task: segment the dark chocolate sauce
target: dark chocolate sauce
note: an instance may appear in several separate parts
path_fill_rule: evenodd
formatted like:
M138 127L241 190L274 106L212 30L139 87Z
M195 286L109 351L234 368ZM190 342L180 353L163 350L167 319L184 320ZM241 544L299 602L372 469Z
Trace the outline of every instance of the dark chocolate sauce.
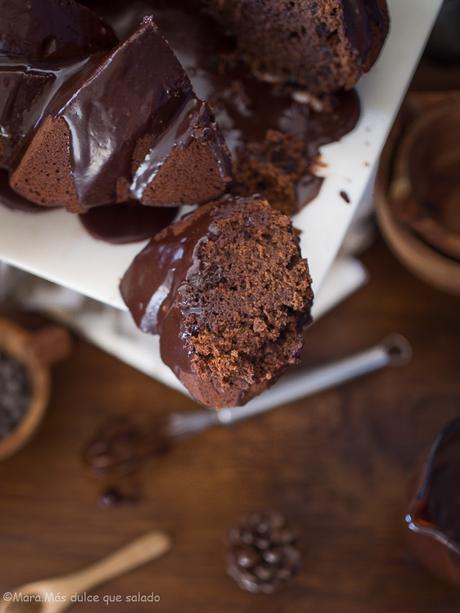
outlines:
M167 232L153 239L136 257L122 279L120 289L122 296L139 328L145 333L157 334L161 331L171 340L178 337L178 330L166 332L163 328L164 316L167 316L167 327L178 327L172 323L176 320L171 315L171 303L178 288L194 264L194 252L197 245L204 237L212 232L212 225L214 216L225 210L225 202L216 207L204 206L196 211L192 223L188 224L186 216L181 223L181 227L173 232ZM184 360L172 359L169 363L178 363L183 370L190 370ZM173 343L164 343L164 350L167 353L174 351ZM156 266L152 266L152 262L156 262Z
M81 222L85 228L94 238L115 244L122 244L140 241L151 238L172 222L176 216L178 209L170 207L155 207L143 206L134 201L134 202L93 208L84 215L80 215Z

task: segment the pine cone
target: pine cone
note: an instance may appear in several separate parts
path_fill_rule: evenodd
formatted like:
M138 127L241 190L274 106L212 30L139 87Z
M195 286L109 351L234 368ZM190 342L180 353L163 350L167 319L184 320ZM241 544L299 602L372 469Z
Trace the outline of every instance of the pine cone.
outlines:
M241 588L254 593L272 593L280 589L296 575L300 567L300 553L296 546L296 535L287 528L285 520L279 513L271 512L253 513L242 519L239 526L230 531L229 535L228 572Z

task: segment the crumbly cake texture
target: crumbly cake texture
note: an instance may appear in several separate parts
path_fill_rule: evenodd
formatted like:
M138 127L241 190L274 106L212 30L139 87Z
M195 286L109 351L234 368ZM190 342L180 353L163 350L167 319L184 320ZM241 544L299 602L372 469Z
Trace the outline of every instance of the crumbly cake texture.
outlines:
M196 400L207 406L218 408L241 405L274 383L288 366L296 363L303 345L303 329L309 321L313 296L307 262L301 257L298 236L289 218L272 208L266 200L254 198L229 198L202 206L185 218L163 230L136 259L121 282L121 292L137 323L145 331L159 333L162 358L171 368ZM154 268L158 263L165 268L160 275ZM163 293L166 286L168 290L166 297Z
M386 0L219 0L203 0L207 10L236 36L240 49L255 73L266 78L297 83L315 95L319 95L353 87L361 75L369 70L379 55L389 29L389 18Z
M275 130L269 130L261 143L249 143L234 163L234 184L233 193L240 195L258 193L262 194L274 208L288 215L293 215L298 212L299 206L296 185L308 173L310 162L307 150L307 144L304 139Z
M302 330L308 320L312 297L311 283L306 261L301 258L298 239L288 217L273 210L267 201L255 199L237 199L216 207L212 223L195 250L195 264L177 293L171 310L180 313L184 349L189 356L191 373L184 373L183 380L194 397L203 403L217 408L242 404L275 382L288 365L296 363L303 344ZM165 336L161 345L170 341Z

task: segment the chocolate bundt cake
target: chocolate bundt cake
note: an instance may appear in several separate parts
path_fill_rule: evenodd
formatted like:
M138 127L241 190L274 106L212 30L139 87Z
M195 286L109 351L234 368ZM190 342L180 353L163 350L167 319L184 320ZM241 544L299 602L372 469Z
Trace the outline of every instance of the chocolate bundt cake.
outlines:
M62 86L48 108L42 121L11 175L10 184L21 195L39 205L50 206L64 205L71 212L84 212L92 207L135 199L147 205L168 206L205 202L224 193L231 172L230 155L207 105L196 97L189 79L172 51L159 32L151 17L146 17L136 32L107 55L94 55L77 75Z
M236 36L240 49L255 72L263 77L296 83L304 87L312 94L319 95L353 87L361 75L369 70L378 56L388 32L389 18L385 0L203 0L209 11L214 16Z
M121 293L137 324L145 332L160 335L161 356L196 400L206 405L217 408L241 405L274 383L287 366L296 362L303 344L302 330L310 320L310 309L313 297L307 262L301 258L298 237L288 217L280 213L259 197L247 198L229 198L205 205L159 233L136 258L120 283Z

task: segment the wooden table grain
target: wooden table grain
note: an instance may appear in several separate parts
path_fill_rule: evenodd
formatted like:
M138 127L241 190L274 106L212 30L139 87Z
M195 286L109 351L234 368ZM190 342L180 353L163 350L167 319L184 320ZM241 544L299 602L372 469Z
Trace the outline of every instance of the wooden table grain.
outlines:
M176 541L172 553L95 591L101 598L155 593L161 596L160 604L110 604L112 611L210 612L309 611L316 613L457 613L460 606L460 592L431 577L414 562L406 546L403 520L411 475L439 426L460 412L460 300L434 290L406 273L379 239L363 257L372 277L368 285L307 332L305 363L318 364L373 344L392 331L406 335L414 347L414 361L406 368L383 371L281 409L249 423L207 433L176 448L171 454L147 465L140 476L144 497L139 505L107 509L97 506L99 483L85 472L80 459L81 446L106 416L142 409L155 411L193 409L194 403L117 361L78 338L71 359L55 368L52 400L42 428L30 445L15 457L0 464L0 593L29 581L77 570L152 528L167 529ZM225 534L243 512L267 508L279 508L300 531L304 560L302 572L288 589L272 596L245 594L225 575ZM104 611L105 604L80 603L81 611Z

